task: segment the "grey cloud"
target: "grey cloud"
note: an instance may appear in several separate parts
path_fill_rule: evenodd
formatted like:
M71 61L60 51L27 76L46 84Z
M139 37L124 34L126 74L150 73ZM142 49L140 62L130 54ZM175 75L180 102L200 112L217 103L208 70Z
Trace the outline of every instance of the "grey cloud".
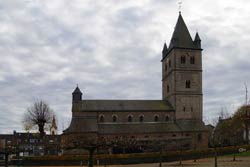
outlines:
M0 133L16 130L22 130L21 119L26 108L37 98L46 100L54 110L59 120L60 131L67 126L71 117L71 94L77 83L82 90L86 99L161 99L161 50L165 38L169 42L178 14L178 6L176 1L153 0L149 1L110 1L106 2L100 1L73 1L69 3L61 0L45 1L5 1L0 4L0 50L1 54L0 65L0 114L6 121L0 123ZM243 6L237 2L232 5L221 6L214 2L209 2L212 6L205 1L197 2L192 1L184 3L182 14L193 37L197 28L202 40L203 51L204 105L204 118L209 121L217 116L221 108L226 106L231 113L241 104L244 97L244 91L243 82L250 83L247 71L249 71L248 50L249 37L248 14L248 2ZM216 11L223 9L225 7L225 13L221 12L217 15ZM200 15L191 15L196 12ZM241 13L241 17L236 16Z

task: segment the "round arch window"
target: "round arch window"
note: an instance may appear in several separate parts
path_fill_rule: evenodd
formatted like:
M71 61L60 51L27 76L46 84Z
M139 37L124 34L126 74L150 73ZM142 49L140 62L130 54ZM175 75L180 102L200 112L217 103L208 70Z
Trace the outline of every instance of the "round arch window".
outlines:
M154 121L157 122L159 121L159 116L157 115L154 116Z
M132 115L129 115L128 118L128 122L132 122L133 120L132 119Z

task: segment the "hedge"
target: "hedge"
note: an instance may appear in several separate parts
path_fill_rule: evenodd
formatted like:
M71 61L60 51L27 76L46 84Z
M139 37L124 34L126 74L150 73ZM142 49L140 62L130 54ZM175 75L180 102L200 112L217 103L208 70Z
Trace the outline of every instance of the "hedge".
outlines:
M105 163L112 164L119 164L140 163L146 163L159 162L160 158L160 152L151 152L147 153L143 153L123 154L95 154L94 157L94 161L98 160L101 164ZM162 152L161 157L163 162L164 161L173 161L178 160L181 156L183 160L186 159L196 159L201 158L210 157L214 155L214 148L207 148L209 149L199 150L177 151ZM63 155L59 156L45 155L47 156L31 157L24 157L23 160L24 164L26 162L32 161L33 163L50 162L52 161L60 164L60 160L61 161L63 165L65 161L67 164L74 161L80 162L79 161L87 162L88 158L88 155ZM231 154L238 150L240 148L245 148L246 150L250 150L250 145L244 145L242 146L236 146L217 148L217 154L220 155L224 155Z

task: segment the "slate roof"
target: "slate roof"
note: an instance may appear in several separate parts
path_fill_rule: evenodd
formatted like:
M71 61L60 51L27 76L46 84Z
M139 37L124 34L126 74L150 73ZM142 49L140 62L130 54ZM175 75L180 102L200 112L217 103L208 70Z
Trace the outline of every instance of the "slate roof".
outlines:
M73 92L72 94L82 94L82 93L79 88L78 85Z
M194 41L201 41L200 37L199 36L198 32L197 31L195 37Z
M80 111L152 111L172 111L174 110L170 103L168 101L162 100L82 100L80 105Z
M194 44L187 27L183 19L181 14L179 14L179 15L173 34L170 43L169 48L174 47L193 48L197 48L196 47Z
M174 48L178 48L199 49L199 50L201 49L199 45L196 44L197 41L201 41L199 36L198 33L196 33L195 40L193 41L191 36L185 23L181 14L182 13L180 13L171 39L170 42L169 47L167 50L165 45L164 45L162 53L163 53L163 59L165 58L170 51Z

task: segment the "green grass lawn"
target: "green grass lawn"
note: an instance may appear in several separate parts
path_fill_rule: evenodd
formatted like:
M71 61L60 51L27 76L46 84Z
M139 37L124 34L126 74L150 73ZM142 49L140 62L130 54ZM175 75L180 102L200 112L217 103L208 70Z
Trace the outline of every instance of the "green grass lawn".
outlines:
M250 156L250 151L247 151L245 152L235 154L238 156Z
M245 151L247 152L237 153L234 155L238 156L250 156L250 151ZM228 154L230 155L225 155L228 156L233 156L233 154Z

